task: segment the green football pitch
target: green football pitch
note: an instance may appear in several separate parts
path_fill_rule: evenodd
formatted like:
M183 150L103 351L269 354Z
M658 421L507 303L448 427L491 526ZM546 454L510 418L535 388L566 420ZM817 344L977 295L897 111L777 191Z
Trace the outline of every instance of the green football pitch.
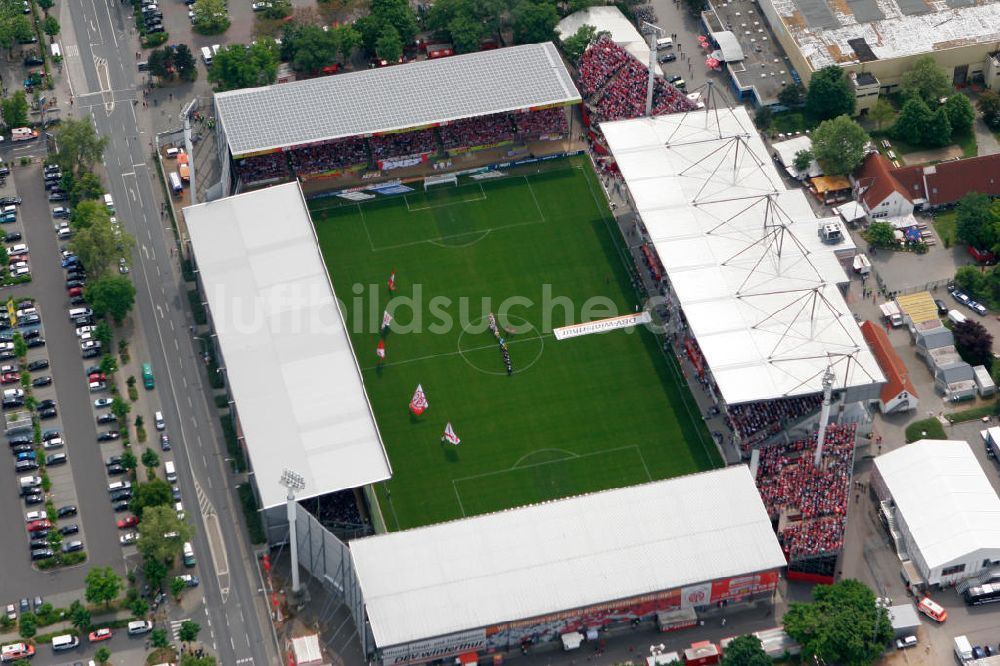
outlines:
M637 303L617 231L588 161L572 158L546 164L543 170L510 171L502 178L463 182L357 204L334 204L328 199L311 203L318 239L344 312L365 384L393 469L392 480L377 486L378 503L389 530L409 528L587 492L637 484L712 468L722 464L674 360L663 354L656 335L641 327L556 341L552 328L635 311ZM510 354L514 374L508 376L500 347L486 323L489 312L497 313ZM424 390L430 407L417 418L407 408L418 383ZM448 421L462 441L458 447L441 442ZM383 336L380 327L385 308L393 314L393 325ZM380 363L375 351L381 338L385 341L386 358ZM388 279L394 271L396 291L389 292Z

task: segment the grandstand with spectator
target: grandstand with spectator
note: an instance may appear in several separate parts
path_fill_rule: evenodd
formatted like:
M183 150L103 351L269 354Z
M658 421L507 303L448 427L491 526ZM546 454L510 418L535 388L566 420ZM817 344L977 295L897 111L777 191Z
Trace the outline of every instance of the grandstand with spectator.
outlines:
M338 176L337 187L353 185L352 179L376 179L438 171L440 167L458 170L508 160L520 152L526 156L564 152L568 149L572 108L582 100L554 44L544 43L518 46L270 86L219 93L214 97L218 151L222 170L222 195L297 178L304 183ZM461 155L462 163L452 161Z

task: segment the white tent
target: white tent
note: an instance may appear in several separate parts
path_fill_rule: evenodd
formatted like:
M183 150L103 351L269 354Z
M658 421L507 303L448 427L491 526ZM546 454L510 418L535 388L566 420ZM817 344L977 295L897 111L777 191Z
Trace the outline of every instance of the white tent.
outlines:
M725 62L736 62L744 60L744 54L737 38L731 31L712 32L712 37L719 45L719 49Z
M608 32L614 42L626 50L644 65L649 65L650 51L647 40L638 31L631 21L615 6L595 6L574 13L566 17L559 22L556 29L560 40L564 40L576 33L581 26L588 25L594 26L598 32ZM663 76L659 65L654 65L654 73Z

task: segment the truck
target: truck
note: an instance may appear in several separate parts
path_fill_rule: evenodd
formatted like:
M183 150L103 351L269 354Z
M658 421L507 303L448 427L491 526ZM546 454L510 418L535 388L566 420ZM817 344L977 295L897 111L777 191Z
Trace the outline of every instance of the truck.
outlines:
M962 635L954 637L954 653L959 662L962 663L972 659L973 653L971 644L965 635Z

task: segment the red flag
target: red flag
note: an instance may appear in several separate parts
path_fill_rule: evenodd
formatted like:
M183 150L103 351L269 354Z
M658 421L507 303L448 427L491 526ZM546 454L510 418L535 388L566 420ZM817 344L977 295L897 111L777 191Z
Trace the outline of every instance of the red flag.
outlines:
M389 277L388 284L388 288L391 292L396 290L395 278L396 274L394 269Z
M383 314L382 327L383 330L389 327L392 321L392 317L386 309Z
M427 399L421 385L418 385L412 398L409 405L410 411L416 416L420 416L429 406Z
M376 353L379 358L380 359L384 360L386 355L385 344L384 340L380 340L377 346Z
M450 421L446 425L444 432L442 436L442 440L457 446L461 441L455 432Z

